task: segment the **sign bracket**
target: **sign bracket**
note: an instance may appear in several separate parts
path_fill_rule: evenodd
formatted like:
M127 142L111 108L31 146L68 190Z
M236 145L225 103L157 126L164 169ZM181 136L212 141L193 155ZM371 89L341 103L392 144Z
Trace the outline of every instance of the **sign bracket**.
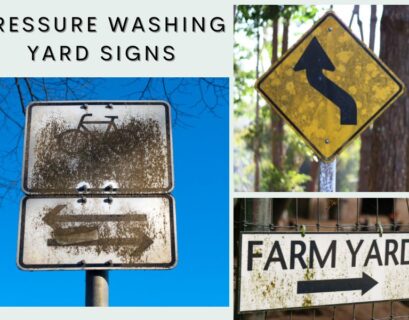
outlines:
M320 168L319 172L319 191L322 192L335 192L336 190L336 159L331 162L327 163L322 161L320 161L319 168Z

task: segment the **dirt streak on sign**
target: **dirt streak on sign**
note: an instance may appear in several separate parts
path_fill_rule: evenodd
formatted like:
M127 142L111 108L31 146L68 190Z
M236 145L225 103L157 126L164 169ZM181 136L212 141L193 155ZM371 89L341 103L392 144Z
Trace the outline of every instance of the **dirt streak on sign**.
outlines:
M239 311L244 312L248 311L295 308L401 299L409 299L409 289L407 285L409 278L407 270L409 266L409 233L403 233L326 233L307 233L304 237L299 233L261 233L243 232L241 237L240 275L239 296Z
M330 161L340 152L404 92L404 85L391 70L370 51L343 23L334 13L330 12L322 17L292 48L257 81L256 88L269 103L303 138L322 160Z
M174 267L176 263L176 242L174 200L170 195L156 196L147 196L135 197L117 196L113 198L102 197L104 196L83 198L64 197L46 198L32 197L23 199L21 210L19 238L18 263L20 268L29 270L40 269L166 269Z
M173 188L173 170L170 107L166 102L156 101L111 101L107 102L99 101L75 102L37 102L30 105L27 112L23 177L23 190L29 194L77 194L78 192L103 193L108 190L124 194L169 193Z

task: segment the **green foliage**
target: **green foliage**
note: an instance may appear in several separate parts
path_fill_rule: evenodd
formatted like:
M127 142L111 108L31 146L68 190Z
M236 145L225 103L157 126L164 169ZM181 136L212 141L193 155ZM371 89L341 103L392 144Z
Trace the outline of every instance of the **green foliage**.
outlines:
M286 20L291 19L298 22L305 22L314 18L318 10L315 6L287 5L238 5L235 22L238 25L246 23L248 27L245 30L248 37L254 33L254 27L261 26L268 26L273 20L282 18Z
M318 12L318 8L315 6L297 6L298 8L293 13L292 11L292 16L291 16L293 20L300 23L304 23L310 20L314 20L315 17Z
M351 143L351 145L340 154L337 159L337 174L336 187L337 191L343 192L347 192L356 191L358 186L359 169L360 157L360 152L361 140L357 139Z
M287 146L286 151L285 164L285 168L291 170L295 170L296 168L301 166L305 159L312 159L314 155L312 151L304 142L299 136L293 129L286 125L285 124L284 130L285 128L284 143Z
M271 153L271 135L269 130L265 130L263 141L264 148L263 149L263 161L261 167L261 180L260 191L303 191L306 183L312 179L307 175L299 172L299 169L306 159L313 156L312 152L292 129L285 125L284 128L284 144L285 148L284 153L284 157L283 169L276 168L271 162L269 156ZM270 118L273 111L274 117L279 117L271 108L264 108L269 112L265 112Z
M252 162L252 155L247 149L241 132L236 132L234 135L234 146L235 144L234 153L234 160L235 158L234 167L234 172L240 172L240 174L234 174L234 184L236 187L236 191L246 191L252 189L253 182L251 178L254 171L254 162Z
M267 161L263 161L261 165L262 178L261 181L261 187L260 185L262 191L303 191L303 186L301 186L312 179L305 174L301 174L294 170L280 170L276 168L273 164Z

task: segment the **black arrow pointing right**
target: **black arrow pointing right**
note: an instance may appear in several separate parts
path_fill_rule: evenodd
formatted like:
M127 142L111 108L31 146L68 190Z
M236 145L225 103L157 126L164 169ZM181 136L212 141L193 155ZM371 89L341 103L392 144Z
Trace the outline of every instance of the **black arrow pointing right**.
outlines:
M331 280L320 280L298 281L297 286L297 294L320 293L328 292L349 291L361 290L362 295L378 284L378 282L363 272L362 278L333 279Z

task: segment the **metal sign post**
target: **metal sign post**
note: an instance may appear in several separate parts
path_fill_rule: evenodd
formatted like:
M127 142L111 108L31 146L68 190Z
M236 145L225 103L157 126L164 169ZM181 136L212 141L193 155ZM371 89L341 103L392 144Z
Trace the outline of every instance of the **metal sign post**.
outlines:
M86 298L85 305L87 306L104 307L109 305L109 278L107 270L90 270L86 272Z
M335 192L336 190L336 159L328 163L320 161L319 166L319 191L322 192Z

